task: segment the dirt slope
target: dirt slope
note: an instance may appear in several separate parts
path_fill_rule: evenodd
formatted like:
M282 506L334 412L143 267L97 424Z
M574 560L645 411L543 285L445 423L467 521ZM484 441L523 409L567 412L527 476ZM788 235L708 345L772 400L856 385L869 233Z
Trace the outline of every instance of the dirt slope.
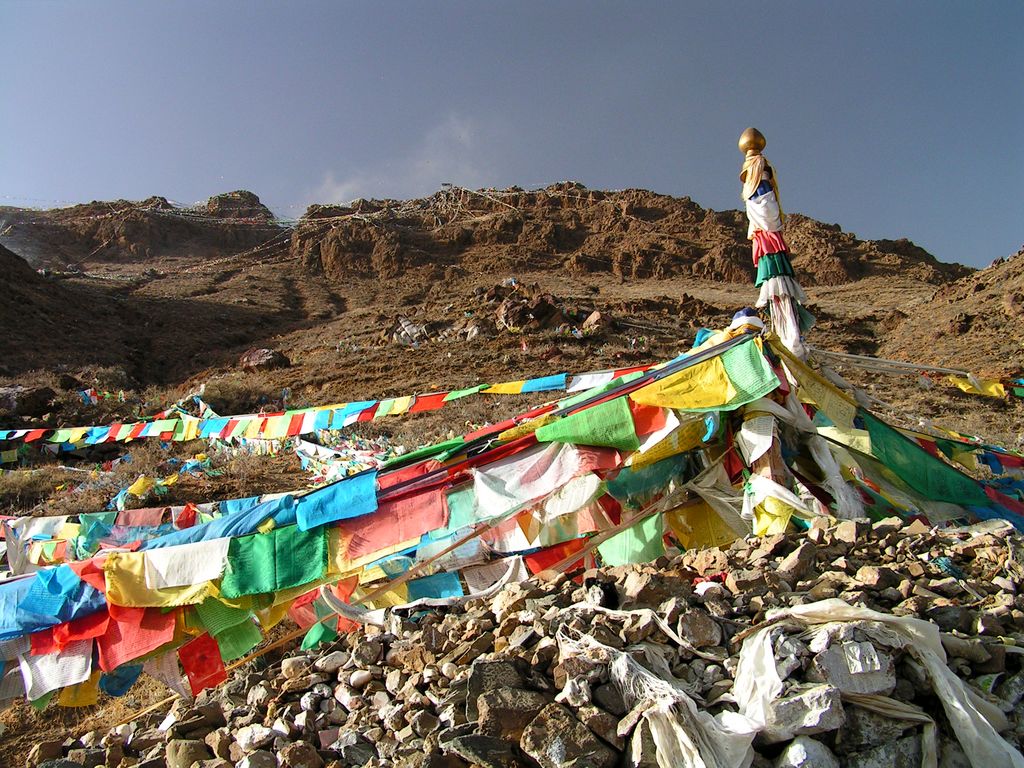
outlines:
M982 375L999 376L1024 376L1024 345L1021 340L1024 333L1024 249L1013 257L1000 260L988 268L941 286L928 303L912 313L887 336L879 351L886 356L963 368Z

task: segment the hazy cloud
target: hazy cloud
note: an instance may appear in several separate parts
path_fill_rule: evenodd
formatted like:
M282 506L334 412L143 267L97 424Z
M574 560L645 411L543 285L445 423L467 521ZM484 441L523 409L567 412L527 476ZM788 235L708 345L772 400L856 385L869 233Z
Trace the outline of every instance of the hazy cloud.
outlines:
M407 157L393 160L375 167L362 169L339 178L332 169L326 172L320 184L308 193L306 203L346 203L358 198L391 198L404 199L424 196L436 191L445 181L471 188L482 187L494 183L495 173L493 158L489 156L494 145L479 121L453 114L421 137Z

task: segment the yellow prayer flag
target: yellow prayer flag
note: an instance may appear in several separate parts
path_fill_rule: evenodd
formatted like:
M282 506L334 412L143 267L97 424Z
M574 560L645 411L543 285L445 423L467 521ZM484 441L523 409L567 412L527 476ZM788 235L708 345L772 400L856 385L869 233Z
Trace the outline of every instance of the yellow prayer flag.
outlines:
M713 508L704 501L693 504L689 504L665 514L665 519L676 539L687 549L721 546L730 543L745 534L745 531L734 531Z
M213 584L209 581L182 587L156 589L147 586L145 576L145 552L113 552L107 558L104 565L107 587L106 595L108 602L127 607L170 607L200 603L213 592Z
M488 394L521 394L523 386L526 384L525 380L520 381L506 382L495 384L490 386L484 391Z
M772 535L785 532L795 509L774 497L768 495L754 510L754 526L753 532L755 536Z
M140 475L139 478L128 487L127 492L133 495L140 497L146 494L155 485L155 481L145 475Z
M260 625L264 632L268 631L282 621L287 615L291 604L287 602L273 605L268 608L256 612L255 614Z
M672 456L687 452L700 445L707 428L702 417L682 422L678 428L645 452L634 452L627 463L634 469L640 469Z
M83 707L96 705L98 699L101 671L97 670L93 672L86 681L64 688L60 692L57 703L62 707Z
M641 404L685 410L708 409L724 405L732 401L738 394L729 377L720 355L711 359L685 369L642 387L629 395L632 400Z
M976 394L1001 399L1006 397L1006 393L1004 385L998 381L994 380L969 379L964 377L950 375L946 378L948 382L962 391L971 394Z
M404 396L406 397L395 398L394 403L390 411L390 415L400 415L406 413L412 406L414 402L414 396Z
M555 421L556 417L551 414L546 414L504 431L499 434L499 440L504 441L510 441L533 433L540 428Z

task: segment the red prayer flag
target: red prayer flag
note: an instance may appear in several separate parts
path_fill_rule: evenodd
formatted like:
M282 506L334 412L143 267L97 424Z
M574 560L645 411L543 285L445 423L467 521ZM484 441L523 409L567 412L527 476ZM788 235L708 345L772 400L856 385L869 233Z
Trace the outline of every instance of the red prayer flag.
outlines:
M192 527L197 523L198 509L192 502L188 502L178 515L174 522L175 527L180 530Z
M369 422L373 420L379 405L379 402L368 407L359 413L357 418L357 422Z
M148 653L173 640L178 608L163 614L160 608L128 608L107 604L111 613L106 632L97 641L100 668L108 673L120 665L141 657Z
M57 625L52 628L53 634L53 639L58 651L62 651L70 643L81 640L101 637L106 633L110 619L109 611L105 609L75 620Z
M307 628L317 622L316 612L313 606L313 602L319 594L319 586L301 595L293 601L288 610L289 617L301 628Z
M532 574L536 574L551 567L570 555L583 549L587 541L587 538L578 538L543 549L528 555L523 556L523 560ZM584 564L582 557L570 565L564 570L569 571Z
M178 651L178 655L189 681L193 695L197 695L206 688L214 687L227 679L226 671L221 656L220 649L214 638L205 633L182 646Z
M660 407L640 404L628 399L627 400L634 422L634 428L637 435L649 435L665 427L667 423L667 410Z
M359 583L359 575L354 575L339 582L330 589L338 599L348 603ZM338 616L337 631L342 633L355 631L361 628L357 622Z
M415 413L440 409L444 404L444 398L450 393L444 392L421 395L417 395L413 404L407 413Z
M107 555L102 555L91 558L87 560L70 562L68 565L76 574L81 580L92 586L105 594L106 590L105 574L103 570L103 564Z
M30 634L29 638L30 642L30 651L33 656L56 654L59 650L53 637L53 627Z

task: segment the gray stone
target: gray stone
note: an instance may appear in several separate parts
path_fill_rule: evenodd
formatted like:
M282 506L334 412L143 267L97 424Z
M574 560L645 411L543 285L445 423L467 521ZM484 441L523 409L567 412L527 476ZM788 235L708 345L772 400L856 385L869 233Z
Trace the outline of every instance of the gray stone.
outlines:
M281 672L284 677L290 679L296 679L306 674L309 667L308 660L303 657L289 657L282 660L281 665Z
M646 719L641 719L632 731L629 747L625 756L625 765L629 768L660 768L657 758L657 747L652 734L649 723Z
M193 762L208 759L212 757L207 746L203 741L179 739L171 739L166 746L166 760L168 768L190 768Z
M46 760L38 764L38 768L82 768L82 764L63 758L57 758L59 759Z
M592 692L592 698L594 703L609 712L618 717L624 716L627 712L628 708L618 688L612 683L607 683L595 687Z
M424 738L438 727L440 723L439 718L435 715L427 710L417 710L409 720L409 725L417 735Z
M774 768L840 768L840 763L836 756L825 745L818 741L805 736L797 736L783 751L774 762Z
M271 743L276 735L271 729L259 724L252 724L239 729L235 734L235 741L244 753L254 751Z
M499 688L523 688L524 680L514 665L507 661L498 661L482 660L472 663L467 683L466 716L469 721L478 719L477 700L482 693Z
M39 741L29 751L27 758L27 766L35 766L42 762L55 760L63 757L63 744L59 741Z
M807 677L809 681L830 683L844 693L889 695L896 686L894 666L889 655L870 644L849 641L842 643L834 643L813 658Z
M876 566L863 566L856 573L855 578L859 583L867 587L877 590L884 590L896 586L900 583L901 577L896 572L889 568Z
M854 753L845 757L845 768L919 768L921 764L921 738L915 734L898 740L889 742L865 751Z
M857 706L848 706L845 711L845 721L836 736L836 751L841 754L862 751L900 738L905 730L914 726L910 722L887 717Z
M456 737L442 744L442 749L457 755L471 764L483 768L520 768L520 763L516 758L512 749L512 742L480 734L471 734Z
M538 692L514 688L500 688L485 692L478 697L477 702L479 732L485 734L518 742L524 729L552 699Z
M697 609L692 609L683 612L678 620L677 631L681 637L695 647L700 648L720 645L722 640L722 631L720 625L704 611Z
M204 741L211 750L214 756L226 759L229 757L229 749L233 739L229 730L225 727L216 730L205 736Z
M755 568L743 570L732 570L727 574L725 585L733 595L763 593L767 588L767 581L763 570Z
M317 659L313 665L316 670L328 674L334 674L349 660L349 653L342 651L334 651Z
M768 710L766 727L759 736L767 743L774 743L787 740L797 735L810 735L835 730L844 723L844 711L839 689L829 685L817 685L777 699L772 702Z
M845 520L840 522L833 531L833 535L836 540L848 544L854 544L859 540L867 537L871 529L871 522L867 517L854 520Z
M939 756L939 764L938 768L972 768L972 763L965 753L959 742L944 735L940 736L938 748Z
M339 736L335 742L329 746L329 750L339 753L343 762L350 765L362 765L378 757L377 748L368 740L356 731L348 730Z
M553 703L544 708L525 729L520 741L521 749L543 768L612 768L618 763L619 755L599 739L565 707Z
M777 572L781 578L795 586L796 581L804 576L808 569L815 561L817 550L816 545L809 541L805 540L798 545L796 549L784 558L778 565Z

